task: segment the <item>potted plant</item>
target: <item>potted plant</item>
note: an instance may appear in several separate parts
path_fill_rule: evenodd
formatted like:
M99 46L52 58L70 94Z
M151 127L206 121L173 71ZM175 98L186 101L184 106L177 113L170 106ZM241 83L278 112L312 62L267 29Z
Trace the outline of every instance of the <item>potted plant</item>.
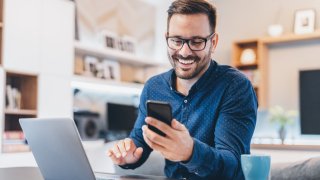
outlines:
M293 125L294 123L294 119L296 118L297 114L297 112L293 110L286 111L284 108L278 105L271 108L270 109L270 118L269 116L270 122L275 123L278 125L279 125L278 133L282 143L283 145L287 132L287 131L286 127L289 125Z

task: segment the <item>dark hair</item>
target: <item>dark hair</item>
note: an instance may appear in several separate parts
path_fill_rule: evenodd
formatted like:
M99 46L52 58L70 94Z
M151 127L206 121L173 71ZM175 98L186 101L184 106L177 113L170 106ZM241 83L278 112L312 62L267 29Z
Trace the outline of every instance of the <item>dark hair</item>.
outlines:
M167 11L168 15L167 22L167 32L169 29L169 23L171 19L171 17L175 14L182 14L186 15L199 14L203 14L207 15L209 22L210 27L213 33L214 31L215 33L216 23L216 7L211 4L205 0L177 0L172 3Z

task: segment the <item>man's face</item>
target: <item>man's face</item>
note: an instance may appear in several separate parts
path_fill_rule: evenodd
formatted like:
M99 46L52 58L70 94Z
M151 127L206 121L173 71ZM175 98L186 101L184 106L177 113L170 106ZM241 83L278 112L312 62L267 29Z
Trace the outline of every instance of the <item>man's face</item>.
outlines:
M211 52L214 50L216 42L216 36L213 36L213 38L209 38L204 49L200 51L194 51L190 49L187 43L185 43L180 50L174 50L168 47L168 55L170 62L173 67L178 78L185 79L192 79L196 77L199 77L206 71L211 60ZM167 37L175 37L185 39L193 39L198 37L205 38L209 36L212 32L209 24L208 17L204 14L185 15L177 14L172 16L169 23L169 27Z

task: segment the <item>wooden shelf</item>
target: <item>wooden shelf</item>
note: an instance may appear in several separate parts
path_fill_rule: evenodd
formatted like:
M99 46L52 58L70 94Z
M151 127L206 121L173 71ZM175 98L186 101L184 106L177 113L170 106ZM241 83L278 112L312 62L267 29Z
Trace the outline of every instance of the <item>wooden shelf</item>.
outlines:
M236 41L237 44L247 46L248 45L257 44L258 40L258 38L252 38L250 39L244 39Z
M114 60L119 62L136 66L145 66L150 67L162 65L167 65L165 64L159 63L158 64L156 60L150 58L150 59L142 57L140 57L136 55L131 53L118 50L110 49L112 48L107 48L96 46L85 44L78 41L75 41L74 46L75 46L75 50L77 54L90 55L110 60Z
M237 68L241 70L250 69L257 69L258 68L258 64L256 63L252 64L246 64L248 65L241 64L237 64L236 67Z
M251 144L251 148L254 149L263 149L280 150L304 150L315 151L319 151L320 149L320 145L312 145L288 144Z
M6 86L10 85L11 89L15 89L20 92L21 97L20 98L20 107L15 107L16 103L13 104L13 106L9 106L9 108L16 109L16 108L27 109L37 109L37 75L33 75L28 73L19 73L10 71L6 71ZM13 94L9 95L7 94L9 93L7 87L6 88L6 94L12 98L12 101L9 100L9 104L11 102L15 102L15 98Z
M27 115L36 116L37 114L37 110L33 110L21 109L6 109L5 112L6 115Z
M6 96L5 94L4 103L6 108L4 110L4 129L3 127L4 132L22 131L19 122L19 118L32 118L37 117L37 102L38 80L38 76L34 74L12 71L5 71L6 80L4 88ZM25 151L29 149L28 145L25 144L23 139L18 140L10 139L2 140L2 152L18 152Z
M298 42L311 41L316 40L320 42L320 30L319 30L312 33L296 35L298 34L288 34L277 37L265 37L248 39L236 41L233 44L232 65L237 68L241 70L249 70L258 71L258 81L255 89L259 89L258 98L259 104L259 108L268 108L269 104L268 99L268 75L269 71L268 70L268 56L269 46L271 45L283 43L293 43ZM256 54L256 62L253 66L241 65L240 61L241 53L248 48L253 49Z
M319 39L320 41L320 31L316 31L318 32L303 34L298 35L296 34L289 34L278 37L265 37L260 39L261 43L266 44L275 44L279 43L294 42L310 40L314 40Z
M37 76L37 74L33 73L26 72L22 72L14 70L13 70L6 68L6 73L9 75L13 75L22 77L27 76Z

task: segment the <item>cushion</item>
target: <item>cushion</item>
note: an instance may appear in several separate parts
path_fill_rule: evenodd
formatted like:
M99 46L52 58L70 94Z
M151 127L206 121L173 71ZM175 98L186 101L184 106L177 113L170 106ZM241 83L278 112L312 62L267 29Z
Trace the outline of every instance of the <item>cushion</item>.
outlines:
M285 163L273 164L271 167L271 180L319 180L320 178L320 157L315 157L317 158L311 158L307 160L291 163Z

